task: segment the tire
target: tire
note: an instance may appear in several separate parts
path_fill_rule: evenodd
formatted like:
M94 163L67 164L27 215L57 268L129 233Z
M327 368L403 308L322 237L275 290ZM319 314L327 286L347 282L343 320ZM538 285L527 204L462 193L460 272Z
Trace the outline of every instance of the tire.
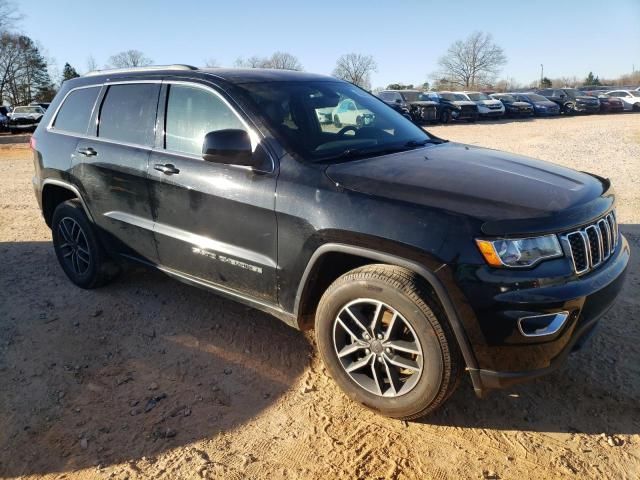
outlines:
M88 289L96 288L107 283L115 277L119 271L118 266L109 258L99 242L94 229L81 204L78 200L69 200L58 205L54 212L52 220L52 236L54 248L57 258L63 270L72 283L81 288Z
M450 327L438 303L432 299L425 282L410 270L387 265L369 265L349 272L334 282L322 296L316 313L315 328L319 352L331 376L351 399L378 413L389 417L407 420L427 415L444 403L454 391L464 367L458 347ZM363 331L354 320L347 308L359 318L361 326L367 325ZM398 343L389 344L390 339L393 343L402 340L406 350L396 350ZM368 319L374 317L374 312L382 312L377 321L369 323ZM399 369L398 362L407 368ZM375 382L374 371L380 381Z
M564 113L568 115L573 115L576 113L575 110L575 105L572 103L568 103L563 106L563 113Z
M638 102L634 104L631 111L638 112L640 111L640 102Z
M342 125L339 118L337 114L335 114L333 119L333 123L336 128L341 128L342 126Z
M364 125L364 120L362 116L357 116L356 119L356 125L358 128L362 128Z
M478 115L472 117L467 120L469 123L473 123L477 121L478 121L479 117Z
M451 114L449 110L444 109L441 113L440 116L440 122L444 124L448 124L451 120Z

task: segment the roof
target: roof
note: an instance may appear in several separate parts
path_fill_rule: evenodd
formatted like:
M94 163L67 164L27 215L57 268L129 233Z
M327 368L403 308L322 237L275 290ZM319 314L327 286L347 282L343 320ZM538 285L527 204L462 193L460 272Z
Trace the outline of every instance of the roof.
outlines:
M180 64L175 65L140 67L117 69L98 70L87 73L83 78L104 76L109 78L120 77L132 77L153 75L158 76L184 75L197 76L212 76L233 84L281 81L328 81L337 79L329 76L289 70L275 69L240 68L201 68Z

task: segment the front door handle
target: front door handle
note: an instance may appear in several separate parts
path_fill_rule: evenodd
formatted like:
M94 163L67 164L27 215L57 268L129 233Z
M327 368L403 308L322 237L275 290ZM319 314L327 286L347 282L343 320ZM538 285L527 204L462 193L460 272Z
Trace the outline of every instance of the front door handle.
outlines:
M169 164L156 164L154 165L154 169L163 173L167 175L177 174L181 171L172 164L168 163Z
M88 157L97 156L98 154L92 147L88 147L88 148L81 149L83 148L77 150L77 152L83 155Z

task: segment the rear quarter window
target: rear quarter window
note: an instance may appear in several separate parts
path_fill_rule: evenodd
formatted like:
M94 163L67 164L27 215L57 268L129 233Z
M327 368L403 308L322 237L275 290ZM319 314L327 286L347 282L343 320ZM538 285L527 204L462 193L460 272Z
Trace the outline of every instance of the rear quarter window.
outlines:
M160 84L152 83L140 83L138 84L123 84L110 86L102 103L99 119L98 137L138 145L152 146L154 141L154 131Z
M82 88L72 91L67 96L57 114L53 124L53 128L73 133L84 134L86 133L94 105L101 88L99 85L94 87Z

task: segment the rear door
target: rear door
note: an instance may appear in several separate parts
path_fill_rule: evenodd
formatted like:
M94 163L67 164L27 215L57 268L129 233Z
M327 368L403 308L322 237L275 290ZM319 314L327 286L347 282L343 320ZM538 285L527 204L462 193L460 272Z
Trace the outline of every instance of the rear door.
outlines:
M257 133L250 126L249 120L243 117L220 92L204 84L177 81L164 83L157 131L159 136L150 160L150 175L156 223L155 230L160 264L183 275L208 282L228 290L240 292L271 301L276 301L277 235L275 209L276 172L275 164L259 142ZM264 156L266 168L259 170L239 166L208 162L202 159L202 143L206 133L226 129L242 129L249 132L254 144L254 155Z
M121 253L155 263L158 257L154 238L147 170L150 152L155 138L155 126L160 86L160 81L138 81L106 84L95 112L89 135L78 142L73 159L72 174L77 177L94 218L110 247Z

